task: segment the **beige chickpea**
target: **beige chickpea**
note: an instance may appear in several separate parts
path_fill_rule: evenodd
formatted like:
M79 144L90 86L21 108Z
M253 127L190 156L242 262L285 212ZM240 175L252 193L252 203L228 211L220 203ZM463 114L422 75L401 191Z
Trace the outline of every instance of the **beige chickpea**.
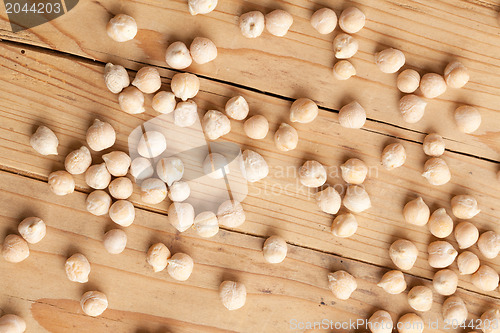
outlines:
M463 251L457 258L457 264L460 275L465 275L472 274L477 271L480 266L480 262L478 256L473 253L469 251Z
M427 249L428 253L428 261L430 266L434 268L445 268L451 265L459 253L455 250L451 244L445 241L434 241L429 244Z
M201 37L196 37L193 41L190 46L190 54L194 62L198 64L204 64L213 61L217 56L217 48L213 41L207 38Z
M402 272L397 270L393 270L385 273L377 285L383 289L390 294L398 294L402 293L406 289L407 285Z
M337 214L341 206L342 200L340 195L334 187L329 186L325 189L317 192L314 196L319 207L323 212L330 214Z
M144 103L144 96L142 92L137 88L133 86L129 86L124 89L119 94L118 99L119 105L121 110L129 114L140 114L145 112Z
M65 171L61 170L60 171L56 171L49 174L48 179L48 184L51 191L55 194L60 196L69 194L74 192L75 186L75 182L71 174Z
M244 306L246 302L246 298L247 292L244 284L238 282L230 281L223 281L219 287L219 296L225 308L231 311L236 310Z
M240 30L243 36L247 38L255 38L259 37L262 33L264 29L265 25L265 17L261 12L257 11L251 11L241 15L239 19L239 24Z
M138 143L137 148L138 153L143 157L148 158L152 158L157 157L163 153L167 147L167 143L165 137L161 132L155 131L146 131L141 137Z
M368 327L372 333L391 333L393 329L393 323L392 319L390 315L387 311L383 310L377 310L368 320Z
M126 70L123 66L119 65L115 65L111 63L106 63L104 71L104 77L105 83L107 87L111 92L116 94L121 92L125 88L129 86L130 82L129 76Z
M424 330L425 324L422 318L419 316L413 313L409 313L400 317L397 324L397 328L399 333L422 333Z
M190 193L190 188L188 183L184 181L180 180L181 181L176 181L169 187L168 196L171 201L176 202L180 202L184 201L189 198L191 191Z
M454 294L457 288L458 284L458 275L450 269L444 269L435 273L433 279L433 286L437 293L442 295L447 296Z
M123 14L118 14L111 19L108 23L106 29L108 36L115 41L120 42L125 42L134 39L138 31L137 24L133 17Z
M244 223L246 219L246 216L243 208L240 202L233 200L227 200L221 204L218 208L217 215L220 225L231 228L235 228L238 227Z
M192 205L188 203L178 202L173 202L168 209L168 218L171 225L180 232L183 232L187 230L193 225L195 216L194 209Z
M135 216L135 209L132 203L126 200L118 200L112 204L109 210L109 215L112 221L121 226L126 227L130 226L134 222Z
M325 167L320 163L314 160L310 160L305 162L299 169L298 173L299 179L301 184L307 187L320 187L326 182L327 178L327 172Z
M458 224L455 229L454 235L460 249L465 249L470 247L475 244L478 240L479 236L479 232L477 228L470 222L465 221Z
M315 12L311 17L310 22L313 28L321 34L328 34L334 31L334 30L337 25L337 15L332 9L328 8L321 8Z
M168 260L171 256L171 253L167 247L162 243L156 243L151 246L148 250L146 257L147 262L152 268L154 272L158 272L162 271L166 268L168 264Z
M206 136L209 140L216 140L221 137L229 133L231 129L231 124L229 118L221 112L216 110L208 110L205 114L202 120L202 127L204 132Z
M188 67L192 64L192 58L188 49L186 45L183 42L177 41L172 43L167 47L166 52L165 60L169 66L175 69L184 69Z
M81 283L85 283L88 282L88 277L90 273L91 269L90 264L88 260L83 254L79 253L75 253L65 261L65 269L66 275L70 281Z
M204 211L206 212L202 212L195 217L193 227L199 236L206 238L209 238L214 236L218 233L219 229L219 223L217 217L214 212L208 211Z
M417 259L418 255L418 250L416 246L411 241L403 239L399 239L392 243L389 249L389 255L394 264L401 270L410 270L414 265Z
M434 73L428 73L423 75L420 81L420 90L425 97L430 99L435 98L441 95L445 92L447 87L444 79L441 75Z
M285 123L281 123L278 129L275 133L274 139L275 145L279 151L289 151L294 149L297 147L299 138L296 129L289 125Z
M397 78L397 86L400 91L404 93L412 93L418 89L420 82L420 76L418 72L412 69L406 69L399 74Z
M405 55L399 50L393 48L389 48L375 54L375 62L378 68L384 73L394 73L398 71L405 63Z
M26 323L24 319L16 315L12 314L6 314L0 317L0 332L7 333L22 333L26 331Z
M353 37L349 35L344 33L340 33L334 38L333 45L334 54L337 59L347 59L353 57L357 53L359 46L359 42Z
M126 247L127 239L127 235L123 230L119 229L112 229L105 233L104 237L103 244L107 252L111 254L119 254L123 252Z
M402 115L404 121L408 123L416 123L421 120L424 115L425 109L428 103L423 99L413 94L403 96L400 100L399 109Z
M69 153L65 159L65 168L69 173L73 175L82 174L89 168L92 162L92 158L90 152L88 148L84 146Z
M443 185L449 182L451 178L451 173L449 168L446 162L442 158L434 157L427 160L424 165L424 171L421 175L427 180L429 184L438 186Z
M429 221L430 211L429 207L425 203L421 197L410 201L404 206L403 213L404 218L407 223L415 225L421 226L425 225Z
M450 323L454 323L454 325L460 325L466 321L468 313L466 306L464 302L460 297L456 296L451 296L445 300L442 306L442 314L444 320Z
M154 169L151 163L147 158L141 157L137 157L131 162L130 169L130 173L134 178L136 182L142 180L152 177L154 173Z
M411 307L416 311L425 312L430 310L432 306L433 300L433 294L431 289L425 286L414 286L408 293L408 302Z
M10 234L5 237L2 247L2 255L4 259L8 262L14 263L18 263L24 261L29 255L29 250L28 243L21 237L14 234Z
M100 163L102 164L93 165L89 167L85 173L85 180L88 186L94 189L103 189L107 188L111 180L111 175L108 171L105 163Z
M445 238L450 235L453 231L454 223L451 217L449 216L444 208L439 208L432 213L429 219L428 224L429 230L431 234L438 238Z
M471 275L471 282L479 289L483 291L493 291L498 287L499 283L499 275L494 269L489 266L485 265L481 265L477 271Z
M59 144L58 139L52 130L45 126L39 126L35 132L30 139L30 145L39 153L45 156L50 155L58 155L57 148Z
M273 35L280 37L285 36L289 29L293 23L293 19L292 15L283 10L277 9L265 15L265 26L268 32Z
M200 83L199 79L196 75L188 73L177 73L172 78L171 85L171 89L175 96L183 101L185 101L196 96L198 92L200 87Z
M454 117L457 128L462 132L467 134L475 132L479 128L481 124L481 115L479 111L474 107L465 105L459 107L455 110Z
M451 205L453 214L458 218L463 219L470 219L477 215L480 211L477 201L473 196L469 195L456 195L451 200Z
M340 60L335 63L335 64L333 68L333 75L335 79L340 80L346 80L355 75L356 75L356 70L352 63L347 60Z
M423 144L423 150L425 154L429 156L438 157L442 155L445 151L445 143L443 137L438 134L434 133L432 133L427 135L424 139Z
M86 136L87 143L90 148L95 151L101 151L110 147L114 145L116 138L116 134L114 129L109 123L98 120L100 119L95 119L92 125L88 128Z
M180 158L174 157L170 157L166 158L163 158L157 163L156 170L159 178L163 181L170 187L175 181L181 180L184 174L184 164Z
M246 118L249 112L249 107L248 103L244 97L242 96L234 96L226 102L225 107L225 111L228 117L229 117L236 120L242 120Z
M342 107L339 111L339 122L342 127L347 128L359 129L359 128L363 127L366 121L366 112L362 106L358 102L354 101Z
M349 7L344 9L341 14L338 21L340 27L344 32L349 33L355 33L359 31L364 27L365 23L365 15L362 11L355 7Z
M364 188L358 185L351 185L346 189L346 193L344 197L343 202L344 206L352 212L356 213L360 213L370 208L371 206L371 201L368 194Z
M189 127L194 125L199 118L198 113L198 108L196 102L191 100L186 101L178 103L174 111L174 122L176 126L183 127Z
M87 211L97 216L101 216L107 214L109 210L111 203L111 198L105 191L101 190L97 190L92 192L87 196L86 203L86 207Z
M279 263L283 262L286 257L287 253L287 245L286 241L282 238L278 236L272 236L267 238L263 246L263 255L265 260L269 263Z
M480 318L481 326L481 330L485 333L499 333L500 331L499 325L500 319L500 312L497 308L493 308L486 311L482 314Z
M290 121L292 122L305 123L309 123L313 121L317 117L319 109L316 103L310 99L306 98L299 98L292 103L290 110Z
M453 88L461 88L466 85L470 77L467 68L463 64L458 61L453 61L447 65L444 71L444 75L446 83L447 83L448 87Z
M182 253L175 253L169 260L168 258L167 272L172 278L178 281L186 281L190 276L193 270L194 264L193 260L188 254Z
M263 157L258 153L254 151L248 149L243 151L242 156L242 171L244 176L246 180L252 183L264 179L269 173L269 168L267 163Z
M168 114L173 112L176 106L176 101L175 96L172 92L160 91L156 93L152 100L152 108L157 112L164 114Z
M108 189L112 197L120 200L127 199L132 195L133 191L133 185L131 180L125 177L121 177L114 179L109 185Z
M188 8L191 15L203 14L207 14L211 12L216 8L218 1L219 0L188 0Z
M500 235L493 231L487 231L480 235L477 244L479 249L481 253L484 257L489 259L493 259L497 257L500 251Z
M131 84L137 88L144 93L148 94L153 93L159 90L161 86L161 78L157 69L154 67L146 66L148 67L143 67L137 72L135 77Z
M341 270L328 274L329 288L337 299L344 300L349 299L351 295L357 288L357 284L356 280L352 275L345 271Z
M104 293L97 291L88 291L82 295L80 302L81 307L84 313L90 316L95 317L100 315L107 309L108 305L108 301L106 296Z
M386 146L382 152L382 164L387 170L391 170L400 167L405 163L406 159L406 151L403 145L399 143L393 143Z
M120 151L113 151L109 153L102 156L103 161L106 163L106 167L109 172L112 176L119 177L125 176L127 173L131 164L131 159L127 153Z
M332 224L331 229L332 234L337 237L346 238L350 237L356 233L358 227L358 223L354 215L350 213L340 214L340 215L336 216Z
M347 183L352 184L362 184L365 180L368 172L368 168L365 163L361 160L356 158L350 158L345 163L340 166L342 177Z
M221 179L226 177L230 172L228 162L224 155L217 153L208 154L203 162L203 170L205 174L209 177L213 179Z
M167 196L167 188L165 184L162 180L155 178L148 178L143 181L140 186L141 199L144 203L151 204L158 204L164 200Z
M37 217L29 217L24 219L18 226L18 232L28 243L32 244L36 244L44 238L46 234L46 226L45 222L41 219Z

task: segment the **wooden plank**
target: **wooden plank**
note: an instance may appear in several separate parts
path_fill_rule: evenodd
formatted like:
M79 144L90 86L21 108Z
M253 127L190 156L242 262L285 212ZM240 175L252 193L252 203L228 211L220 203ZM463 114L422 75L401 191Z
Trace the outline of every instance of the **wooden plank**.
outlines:
M0 239L15 231L18 223L24 217L34 215L42 217L48 225L47 236L40 242L30 246L31 256L20 264L12 264L0 259L0 271L4 272L0 294L0 308L9 313L17 313L27 321L28 331L77 332L158 332L168 330L175 332L290 332L295 322L317 322L325 319L335 322L345 322L368 318L378 307L390 311L394 320L403 314L411 311L403 294L388 297L376 284L385 269L343 258L290 245L288 256L282 264L274 265L264 263L261 251L263 238L223 230L211 240L202 239L191 233L179 235L166 226L165 216L138 209L136 222L126 229L128 241L126 250L118 256L105 253L101 241L104 231L114 227L107 217L94 217L85 211L85 195L79 192L63 197L54 196L44 183L6 172L0 172ZM173 252L185 252L193 257L195 264L191 277L185 282L174 281L164 272L154 274L145 261L145 253L151 244L162 240ZM242 309L231 312L224 309L218 298L217 287L223 279L234 279L245 283L248 292L247 303ZM330 270L346 269L358 279L358 289L348 301L334 299L328 288L326 276ZM88 284L78 284L68 281L64 272L64 262L67 257L77 251L86 255L91 263L92 270ZM109 307L101 317L93 318L84 315L78 305L82 292L98 289L108 296ZM474 319L491 306L500 305L500 300L459 289L457 294L464 298L470 313L469 318ZM432 310L423 315L425 322L438 320L440 329L426 332L445 332L439 309L444 299L436 294ZM430 284L427 280L406 276L409 286Z
M446 0L434 1L388 0L352 1L366 13L368 20L365 28L357 34L360 44L360 52L352 59L359 75L347 81L334 81L331 71L334 62L331 45L332 35L322 36L315 32L308 22L312 12L324 5L332 5L327 1L313 1L302 0L278 4L295 16L294 24L285 38L278 38L265 32L259 39L249 40L242 37L237 26L238 16L243 12L254 9L268 12L278 6L273 0L246 1L240 0L220 2L215 11L209 15L190 16L185 1L116 1L83 1L69 13L49 23L18 33L12 33L5 12L0 13L0 38L41 46L102 61L122 62L126 59L136 61L129 67L135 70L145 62L159 66L165 66L164 51L169 42L180 40L188 43L197 35L203 35L214 40L219 49L219 56L213 63L201 66L193 64L188 70L211 77L294 98L306 96L317 100L320 105L337 110L350 99L357 99L367 110L369 118L400 126L398 134L412 140L421 140L421 132L436 131L449 139L448 148L496 160L499 152L500 141L496 124L498 107L500 103L500 76L496 74L500 65L500 37L496 20L498 1L460 1ZM415 68L422 74L430 70L440 73L451 59L459 59L470 69L471 81L464 89L456 90L451 89L438 99L430 101L424 120L412 125L404 123L398 111L398 101L401 95L395 86L395 75L382 74L373 63L373 53L389 46L399 48L407 55L407 67ZM125 12L135 17L141 29L134 41L126 43L114 43L106 36L105 26L111 15L120 12ZM483 126L473 135L459 134L454 125L453 111L461 102L479 107L483 117ZM339 13L347 4L335 4L334 9Z
M419 250L419 259L410 273L431 279L434 271L427 264L426 246L433 238L426 228L405 225L402 215L403 204L420 194L433 210L441 206L449 209L449 201L453 194L470 193L477 197L482 211L473 221L482 231L491 229L500 232L497 222L498 183L495 177L496 164L479 159L448 152L444 155L453 173L452 182L442 187L430 187L420 175L425 158L419 143L403 142L409 155L405 167L389 172L380 167L380 154L384 146L395 140L379 133L391 132L391 126L369 121L365 130L346 130L339 126L335 114L321 111L318 119L313 124L298 126L301 139L297 149L288 153L277 152L270 135L263 141L252 141L242 134L241 122L232 121L233 131L226 138L244 148L254 149L263 155L270 165L270 176L263 181L251 185L244 205L248 221L237 230L249 234L263 236L276 232L282 234L290 243L387 267L393 267L387 253L390 244L399 237L410 239L416 243ZM84 143L86 128L96 116L110 122L118 132L117 149L127 149L127 136L133 128L157 115L148 107L147 113L134 116L118 111L116 97L105 91L101 78L103 66L27 49L24 55L20 55L20 47L0 43L2 54L0 73L0 90L4 97L0 101L0 113L2 120L0 127L0 165L6 169L43 179L52 171L63 167L62 161L67 153ZM339 175L338 165L350 157L362 158L370 167L370 176L365 185L372 199L373 208L358 216L360 227L355 235L348 239L337 239L329 233L332 217L319 211L311 195L296 179L297 168L307 159L314 158L328 166L330 175L328 183L342 190L345 186ZM43 123L54 129L60 140L60 156L44 157L36 154L29 145L29 137L37 125ZM289 102L256 93L245 93L252 109L266 114L274 131L287 113ZM233 87L202 80L202 90L196 98L202 109L222 109L228 98L242 91ZM153 206L142 204L136 190L131 200L138 206L165 213L168 202ZM464 277L459 284L465 288L479 291L469 283L469 277ZM76 179L79 190L90 191L79 175ZM483 260L499 270L500 266L497 260ZM101 161L99 155L94 154L95 162ZM165 70L166 83L171 73ZM449 240L456 246L454 239L450 235ZM496 291L489 294L498 297Z

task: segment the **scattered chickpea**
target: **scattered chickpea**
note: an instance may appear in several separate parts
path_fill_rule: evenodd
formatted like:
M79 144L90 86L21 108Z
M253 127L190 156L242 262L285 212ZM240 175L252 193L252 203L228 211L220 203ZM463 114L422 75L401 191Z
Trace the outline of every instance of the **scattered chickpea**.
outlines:
M108 305L108 301L106 296L104 293L97 291L88 291L82 295L80 302L81 307L84 313L90 316L95 317L100 315L107 309Z
M470 247L475 244L478 240L479 236L479 232L477 228L470 222L465 221L458 224L455 229L455 238L458 244L460 249L465 249Z
M142 67L136 74L135 78L132 82L132 85L136 87L144 93L148 94L153 93L159 90L161 86L161 78L158 71L155 67L148 66L146 67Z
M399 50L393 48L389 48L375 54L375 62L378 68L384 73L394 73L398 71L405 63L405 55Z
M424 165L424 171L422 174L423 177L426 178L429 184L438 186L443 185L449 182L451 178L450 170L446 162L442 158L434 157L427 160Z
M61 170L60 171L56 171L49 174L48 179L48 184L51 191L55 194L60 196L69 194L74 192L75 187L75 183L73 178L71 174L65 171Z
M132 194L133 192L133 185L131 180L125 177L120 177L115 179L110 183L108 188L109 192L113 198L120 200L128 199Z
M187 230L193 225L195 216L194 209L192 205L188 203L178 202L173 202L168 209L168 218L171 225L180 232L183 232Z
M287 245L286 241L282 238L278 236L272 236L267 238L263 246L263 255L265 260L269 263L281 263L286 258L287 252Z
M175 95L171 92L161 91L157 93L156 93L152 101L152 108L157 112L164 114L168 114L173 112L176 106L176 102Z
M312 27L316 30L321 34L328 34L334 31L334 30L337 25L337 15L332 9L328 8L321 8L312 15L310 20Z
M473 196L469 195L458 195L451 198L451 203L452 211L455 216L460 219L470 219L477 215L480 211L478 204L476 200Z
M340 27L344 32L349 33L355 33L359 31L364 27L365 23L365 15L362 11L355 7L349 7L342 11L338 22Z
M85 283L88 282L88 277L90 273L91 269L90 264L88 260L83 254L79 253L75 253L65 261L65 269L66 275L70 281L81 283Z
M498 287L499 283L499 275L494 269L489 266L485 265L481 265L477 271L471 275L471 282L479 289L483 291L493 291Z
M342 127L347 128L359 129L359 128L363 127L366 121L366 112L362 106L358 102L354 101L342 107L339 111L339 122Z
M305 123L309 123L313 121L317 117L318 113L318 107L316 103L310 99L306 98L299 98L292 103L290 110L290 121L292 122Z
M141 157L136 157L131 163L130 168L130 172L133 177L134 177L135 181L138 181L152 177L154 173L154 169L151 163L147 158Z
M126 200L118 200L112 204L109 210L109 215L112 221L121 226L126 227L130 226L134 222L135 216L135 211L134 207L132 203Z
M158 156L162 154L165 150L167 146L166 140L164 135L160 132L156 131L148 131L144 133L138 143L137 148L138 153L143 157L148 158L153 158Z
M7 314L0 317L0 332L9 333L22 333L26 331L26 323L24 319L16 315L12 314Z
M479 111L474 107L465 105L459 107L455 110L454 117L457 127L461 132L469 134L474 132L480 127L481 123L481 115Z
M259 37L262 33L264 29L265 25L265 17L261 12L257 11L252 11L241 15L239 19L239 25L242 35L247 38L254 38Z
M447 296L454 294L457 288L458 284L458 275L450 269L444 269L435 273L433 280L433 286L437 293L442 295Z
M344 33L340 33L334 38L333 45L334 54L337 59L347 59L353 57L357 53L359 46L358 40L349 35Z
M181 180L184 174L184 164L180 158L174 157L170 157L166 158L163 158L157 163L156 170L159 178L163 181L170 187L175 181Z
M165 60L169 66L175 69L184 69L188 67L192 64L192 58L188 49L186 45L183 42L177 41L172 43L167 47L166 52Z
M168 260L171 256L171 253L167 247L162 243L156 243L151 246L148 251L146 257L147 263L152 267L154 272L158 272L162 271L166 268L168 264Z
M104 80L107 87L111 92L117 94L121 92L125 88L129 86L130 82L129 76L126 70L123 66L119 65L115 65L111 63L106 63L104 71Z
M402 272L397 270L393 270L385 273L377 285L378 286L384 289L387 293L392 294L398 294L402 293L406 289L407 285L405 281L404 276Z
M227 101L225 105L225 111L228 117L229 117L236 120L242 120L246 118L249 112L249 108L248 104L246 100L243 96L234 96Z
M298 144L298 139L299 139L297 131L291 126L285 123L281 123L278 129L275 133L274 140L276 147L281 151L288 151L292 150L296 148Z
M240 202L233 200L227 200L219 206L217 211L217 215L220 225L231 228L235 228L240 226L245 222L246 216L242 206Z
M350 213L340 214L340 215L336 216L332 224L331 229L332 234L337 237L346 238L350 237L356 233L358 227L358 223L354 215Z
M219 296L221 300L224 307L231 311L236 310L244 306L246 301L246 297L247 293L244 284L238 282L230 281L223 281L219 287Z
M416 311L425 312L430 310L432 306L433 300L433 294L431 289L427 287L423 286L414 286L408 293L408 302L411 307Z
M457 325L460 325L466 321L468 313L466 306L464 302L460 297L456 296L451 296L445 300L442 306L443 319L447 322L457 323Z
M383 310L378 310L369 318L368 323L369 330L373 333L391 333L393 329L393 323L392 319L390 315L387 311Z
M340 194L336 191L334 187L329 186L325 189L317 192L314 196L320 209L324 212L330 214L337 214L341 206L342 201Z
M208 154L203 163L203 170L205 174L209 177L213 179L221 179L231 172L230 171L229 166L227 160L224 155L217 153Z
M231 124L229 118L221 112L216 110L208 110L205 114L202 120L202 127L205 134L209 140L216 140L221 137L229 133L231 129Z
M418 250L414 243L408 240L403 239L399 239L392 243L389 249L389 255L394 264L401 270L410 270L414 265L417 259L418 255Z
M356 185L362 184L365 180L368 172L368 168L365 163L361 160L356 158L352 158L347 160L344 164L340 166L342 177L347 183L352 184L358 184Z
M354 66L347 60L340 60L335 63L335 64L333 68L333 75L335 79L340 80L346 80L355 75L356 75L356 70Z
M189 11L191 15L203 14L207 14L211 12L216 8L218 1L219 0L188 0L188 5Z
M219 229L219 223L217 217L212 211L206 211L199 214L195 217L193 226L198 235L205 238L209 238L214 236L218 233Z
M480 262L478 256L473 253L469 251L463 251L457 258L457 264L459 272L461 275L465 275L472 274L477 271L480 265Z
M39 126L35 132L30 139L30 145L39 153L45 156L50 155L58 155L57 149L59 144L59 142L56 136L52 130L45 126Z
M320 163L314 160L310 160L305 162L299 169L298 174L301 184L307 187L320 187L326 182L327 178L327 172L325 167Z
M466 85L469 80L469 74L467 68L463 64L458 61L453 61L447 65L444 71L444 76L448 87L453 88L461 88Z
M357 284L356 280L352 275L345 271L341 270L328 274L329 288L337 299L344 300L349 299L351 295L357 288Z
M217 56L217 48L213 41L207 38L201 37L196 37L193 41L190 46L190 53L193 61L198 64L204 64L213 61Z
M164 200L167 196L167 188L165 184L162 180L155 178L148 178L143 181L140 186L141 199L144 203L151 204L158 204Z
M118 98L119 105L121 110L129 114L140 114L145 112L144 103L144 96L142 92L137 88L133 86L126 87L119 95Z
M46 234L46 226L45 222L41 219L37 217L29 217L24 219L18 226L18 232L28 243L32 244L36 244L44 238Z
M444 208L439 208L433 212L429 219L428 224L429 230L431 234L438 238L445 238L449 236L453 231L454 223L451 217L449 216Z
M435 98L443 94L446 90L446 83L444 79L441 75L433 73L427 73L422 76L420 83L420 89L425 98Z
M500 235L493 231L487 231L480 235L477 244L479 249L481 253L484 257L489 259L493 259L497 257L500 251Z
M265 15L265 26L268 32L275 36L281 37L286 35L286 34L293 23L293 19L292 15L287 12L283 10L277 9Z
M113 151L103 155L102 158L106 164L107 169L112 176L119 177L125 176L127 173L131 164L131 159L127 153L120 151Z
M397 78L397 86L400 91L404 93L412 93L417 90L420 84L420 76L418 72L412 69L406 69L399 74Z
M433 241L428 246L428 261L430 266L434 268L445 268L451 265L459 253L455 250L451 244L445 241Z
M382 153L382 164L387 170L391 170L397 168L401 166L405 163L406 159L406 151L403 145L399 143L393 143L385 147Z
M416 123L421 120L424 115L425 109L428 103L423 99L413 94L403 96L400 100L399 109L402 115L404 121L408 123Z
M171 82L171 89L175 96L183 101L185 101L196 96L198 92L200 87L200 83L199 79L196 75L188 73L178 73L173 76Z
M368 194L362 186L356 185L348 185L343 201L344 206L352 212L356 213L360 213L370 208L371 206L371 202Z
M481 315L480 320L482 324L481 330L485 333L498 333L499 329L498 328L498 324L500 320L500 312L497 308L493 308L489 310L488 310Z
M4 259L8 262L14 263L18 263L23 261L28 258L29 254L29 250L28 243L21 237L14 234L10 234L5 237L2 247L2 255Z
M111 198L105 191L101 190L97 190L92 192L87 196L86 203L86 207L87 211L96 216L101 216L107 214L109 210L111 203Z
M427 135L424 139L423 144L423 149L425 154L429 156L438 157L442 155L445 151L445 141L444 143L443 137L438 134L434 133L432 133Z
M246 180L252 183L263 179L267 176L269 172L269 168L267 163L263 157L258 153L254 151L250 150L244 150L242 154L243 166L242 170L244 176Z
M108 253L113 254L119 254L123 252L126 246L127 240L127 235L123 230L119 229L112 229L105 233L103 243L105 248Z
M414 313L408 313L402 316L401 316L397 324L398 332L401 333L422 333L424 330L425 325L424 322L421 317Z
M73 175L82 174L88 169L92 162L92 158L90 152L88 148L84 146L69 153L65 159L65 168L69 173Z
M403 213L405 221L410 224L421 226L425 225L429 221L430 211L429 207L425 203L421 197L410 201L404 206Z
M172 184L169 188L168 195L169 199L174 202L180 202L184 201L189 198L190 194L190 188L188 183L184 181L180 180L181 181L176 181L172 183Z
M176 126L183 127L189 127L194 125L199 118L198 113L198 108L196 102L191 100L186 101L178 103L174 111L174 122Z
M85 173L85 180L88 186L94 189L103 189L107 188L111 180L111 175L108 171L105 163L100 163L102 164L93 165L88 168Z
M95 119L92 125L88 128L86 136L87 141L88 145L92 150L97 151L101 151L110 147L114 145L116 138L116 134L114 129L109 123L98 120L100 119Z
M193 270L194 264L193 260L188 254L182 253L175 253L171 258L166 261L168 262L167 269L167 273L174 279L178 281L186 281L190 276Z
M123 14L118 14L111 19L108 23L106 28L108 36L115 41L120 42L125 42L134 39L138 31L137 23L133 18L127 15Z

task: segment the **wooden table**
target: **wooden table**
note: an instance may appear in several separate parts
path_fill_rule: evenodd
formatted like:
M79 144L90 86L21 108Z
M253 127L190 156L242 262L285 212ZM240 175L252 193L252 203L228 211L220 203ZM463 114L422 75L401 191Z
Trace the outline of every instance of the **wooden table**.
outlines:
M472 220L481 232L492 229L500 233L499 217L500 184L496 176L500 146L500 27L495 19L500 7L499 0L369 0L352 2L368 16L366 27L356 35L361 48L352 60L359 74L347 81L334 81L331 70L334 62L331 43L334 35L318 35L308 23L313 11L329 4L339 15L348 2L296 0L292 2L220 0L217 9L209 15L190 16L185 0L155 1L82 0L71 12L50 22L22 32L12 33L4 8L0 6L0 239L16 231L18 222L29 215L44 218L48 227L46 239L30 247L30 258L16 265L0 260L0 308L6 313L17 313L27 321L29 332L260 332L363 331L367 329L307 327L315 322L344 323L368 318L377 309L389 310L394 320L411 311L405 294L389 295L375 285L386 271L395 268L388 255L389 244L400 237L412 240L419 249L419 257L413 269L405 274L409 288L420 284L431 286L434 270L427 264L426 245L434 239L427 228L404 224L401 207L408 201L421 195L433 210L441 206L449 210L451 196L468 192L478 199L482 212ZM252 114L263 114L269 119L271 132L264 141L249 140L243 133L242 122L232 121L232 131L225 139L261 153L270 165L270 177L250 185L244 204L248 219L239 229L223 229L215 238L201 239L192 229L179 235L166 219L167 202L151 206L141 202L137 189L131 199L138 211L135 223L126 230L129 238L126 250L121 255L107 255L102 245L103 232L114 226L108 217L95 217L85 211L85 199L90 190L82 176L76 176L77 192L60 198L50 192L46 183L49 172L63 168L64 155L83 144L87 127L95 117L111 122L118 134L114 149L127 150L127 136L133 128L157 115L146 101L147 113L129 116L120 110L115 96L106 89L102 77L105 62L120 63L133 73L147 63L158 67L166 90L173 74L164 61L165 47L177 39L189 44L195 36L210 37L218 47L219 57L212 63L187 68L201 77L201 90L196 99L201 109L223 110L226 100L239 93L247 98ZM329 231L333 217L320 212L310 194L297 181L294 171L306 160L314 158L334 170L349 157L362 158L370 167L370 176L365 184L374 206L358 216L360 227L354 236L346 239L336 238ZM396 75L382 74L373 63L373 53L389 46L403 50L407 59L405 68L441 73L448 62L458 58L470 70L471 80L463 89L449 89L443 96L429 101L424 118L416 124L404 123L397 108L401 95L395 85ZM297 149L283 154L274 147L272 132L287 118L292 99L310 97L322 107L319 116L313 123L296 125L301 139ZM294 24L284 39L266 33L254 40L242 38L237 27L238 15L249 10L268 12L276 8L284 8L294 16ZM195 269L187 282L174 281L166 272L153 273L144 258L149 245L161 240L174 252L186 252L194 258ZM451 183L432 188L421 175L426 158L420 145L426 133L435 131L444 136L447 148L444 157L453 172ZM466 301L470 319L477 319L487 308L500 305L499 291L484 292L471 285L469 276L461 276L457 293ZM140 29L134 41L116 44L106 36L105 25L112 15L123 12L135 17ZM248 291L247 304L240 310L229 312L219 302L217 288L223 279L243 281ZM41 123L51 127L60 139L59 156L42 157L29 146L29 137ZM358 288L347 302L335 299L328 289L327 272L345 269L357 278ZM453 110L463 102L478 107L484 119L480 129L470 136L457 131L453 121ZM355 99L365 107L369 118L362 130L350 130L339 127L336 109ZM93 268L87 285L68 281L63 270L66 258L76 251L86 254ZM109 309L97 319L84 315L79 306L80 295L87 290L102 290L109 298ZM289 242L289 253L284 263L273 265L264 262L261 250L264 240L275 233ZM385 144L401 141L409 154L405 166L389 172L380 166L380 156ZM439 327L427 331L444 331L440 307L445 297L435 294L432 310L421 315L427 323L439 321ZM329 185L345 186L337 171L330 174ZM480 257L481 261L500 271L500 261ZM446 238L457 247L453 236ZM94 154L94 161L100 161L100 154ZM476 245L470 250L479 255ZM461 328L452 331L473 331Z

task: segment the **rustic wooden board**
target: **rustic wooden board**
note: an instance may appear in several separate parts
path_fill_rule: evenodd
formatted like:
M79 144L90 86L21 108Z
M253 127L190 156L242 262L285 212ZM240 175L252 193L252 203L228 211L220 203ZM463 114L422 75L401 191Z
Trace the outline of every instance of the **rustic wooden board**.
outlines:
M241 0L221 1L216 10L209 15L189 16L185 0L170 1L82 1L69 13L49 23L18 33L12 33L5 12L0 11L0 38L33 44L102 61L122 62L126 59L135 61L131 68L136 69L143 62L165 67L164 50L169 42L180 40L189 43L197 34L212 38L219 48L219 56L215 62L204 66L191 66L188 70L214 78L293 98L306 96L314 99L324 107L339 109L347 100L356 99L367 109L369 118L406 128L396 130L399 136L414 140L421 140L421 132L436 131L450 139L449 148L495 160L498 156L500 143L497 121L498 106L500 102L500 78L498 74L500 46L500 36L496 16L500 6L498 0L470 1L443 0L439 1L386 0L352 1L366 13L368 19L366 27L356 35L360 42L360 50L353 60L359 74L351 80L340 82L334 80L331 71L334 61L331 47L332 35L322 36L315 32L308 22L313 11L332 2L299 0L293 2L277 3L272 0L245 1ZM404 50L407 57L407 67L416 68L422 74L428 71L441 72L451 59L460 59L471 71L471 81L465 89L449 91L439 99L430 101L426 115L420 123L410 125L403 122L397 109L398 101L401 95L395 86L395 75L386 75L377 70L373 62L373 53L389 46ZM240 35L237 25L238 16L249 9L267 12L278 7L285 9L294 15L294 24L285 38L277 38L265 32L259 39L247 40ZM133 15L139 23L140 31L133 41L126 43L113 43L105 34L105 25L111 16L119 11ZM461 103L479 106L483 117L483 125L473 136L457 133L451 113ZM338 14L348 3L336 3L332 5Z

